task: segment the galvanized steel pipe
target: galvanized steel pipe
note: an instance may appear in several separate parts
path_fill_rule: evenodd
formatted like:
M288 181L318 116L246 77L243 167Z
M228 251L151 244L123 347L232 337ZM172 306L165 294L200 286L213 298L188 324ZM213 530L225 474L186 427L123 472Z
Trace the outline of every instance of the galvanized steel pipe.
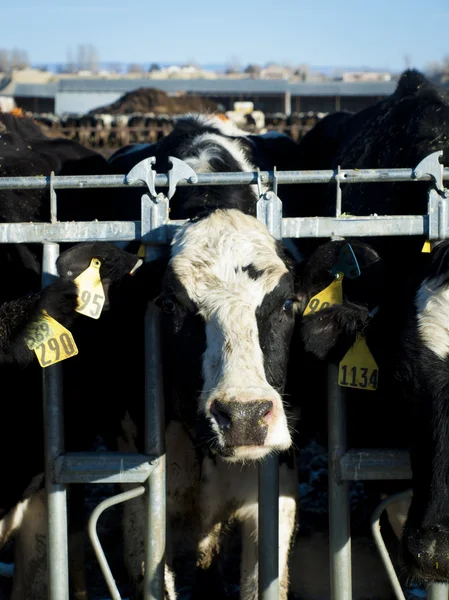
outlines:
M67 500L66 485L54 482L54 467L56 459L64 452L64 431L62 369L58 363L42 370L43 385L44 427L45 453L45 475L47 514L47 554L48 576L48 600L69 600L68 563ZM57 277L57 273L55 264L59 254L59 245L53 244L44 244L43 251L42 284L45 288Z

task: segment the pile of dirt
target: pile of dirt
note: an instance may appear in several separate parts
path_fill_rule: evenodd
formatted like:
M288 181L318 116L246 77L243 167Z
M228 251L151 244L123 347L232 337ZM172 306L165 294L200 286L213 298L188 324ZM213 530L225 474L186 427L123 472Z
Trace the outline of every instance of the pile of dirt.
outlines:
M170 96L163 91L151 88L139 88L125 94L114 103L91 110L88 114L99 114L97 113L114 114L150 113L161 114L184 114L190 112L205 112L216 111L218 108L217 104L209 99L194 95Z

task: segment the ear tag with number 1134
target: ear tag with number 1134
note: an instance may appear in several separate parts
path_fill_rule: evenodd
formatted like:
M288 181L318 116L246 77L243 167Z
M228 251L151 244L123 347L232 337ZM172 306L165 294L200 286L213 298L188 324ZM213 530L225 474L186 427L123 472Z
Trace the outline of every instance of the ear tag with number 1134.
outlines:
M30 350L34 350L38 359L40 366L44 368L66 359L77 355L78 351L71 332L53 318L44 310L42 315L33 323L27 328L26 344Z
M74 280L79 289L78 298L78 306L76 311L86 316L96 319L100 317L105 301L105 296L99 270L102 262L97 258L93 258L88 268L84 271Z
M378 383L379 371L378 366L368 346L365 338L357 333L356 339L353 345L347 352L339 364L338 383L340 386L373 391L377 389Z

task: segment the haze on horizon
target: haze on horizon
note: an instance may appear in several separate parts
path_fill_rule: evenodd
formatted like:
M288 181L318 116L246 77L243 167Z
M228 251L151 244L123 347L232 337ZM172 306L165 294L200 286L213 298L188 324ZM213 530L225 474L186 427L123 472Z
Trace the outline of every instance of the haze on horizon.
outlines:
M127 3L116 0L40 0L22 0L17 3L7 3L2 8L2 34L0 46L9 50L20 48L27 52L31 64L65 63L70 52L75 52L78 44L90 44L95 47L100 62L141 63L155 63L240 64L277 62L290 65L364 67L382 70L399 71L409 66L424 69L430 62L442 60L449 52L444 32L449 26L449 6L446 0L429 0L425 3L414 0L377 0L376 4L355 0L322 0L319 6L311 2L287 0L254 0L244 3L232 0L220 5L200 0L189 2L173 0L153 9L147 0L133 0Z

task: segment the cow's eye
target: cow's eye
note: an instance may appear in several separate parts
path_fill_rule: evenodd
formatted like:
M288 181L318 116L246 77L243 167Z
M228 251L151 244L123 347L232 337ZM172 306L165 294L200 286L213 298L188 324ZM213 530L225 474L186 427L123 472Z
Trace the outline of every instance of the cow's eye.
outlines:
M285 300L283 306L283 310L286 312L290 312L292 309L294 304L294 300L290 298L290 299Z
M169 313L173 313L175 309L175 304L173 300L171 298L167 297L163 297L162 300L161 305L164 312Z

